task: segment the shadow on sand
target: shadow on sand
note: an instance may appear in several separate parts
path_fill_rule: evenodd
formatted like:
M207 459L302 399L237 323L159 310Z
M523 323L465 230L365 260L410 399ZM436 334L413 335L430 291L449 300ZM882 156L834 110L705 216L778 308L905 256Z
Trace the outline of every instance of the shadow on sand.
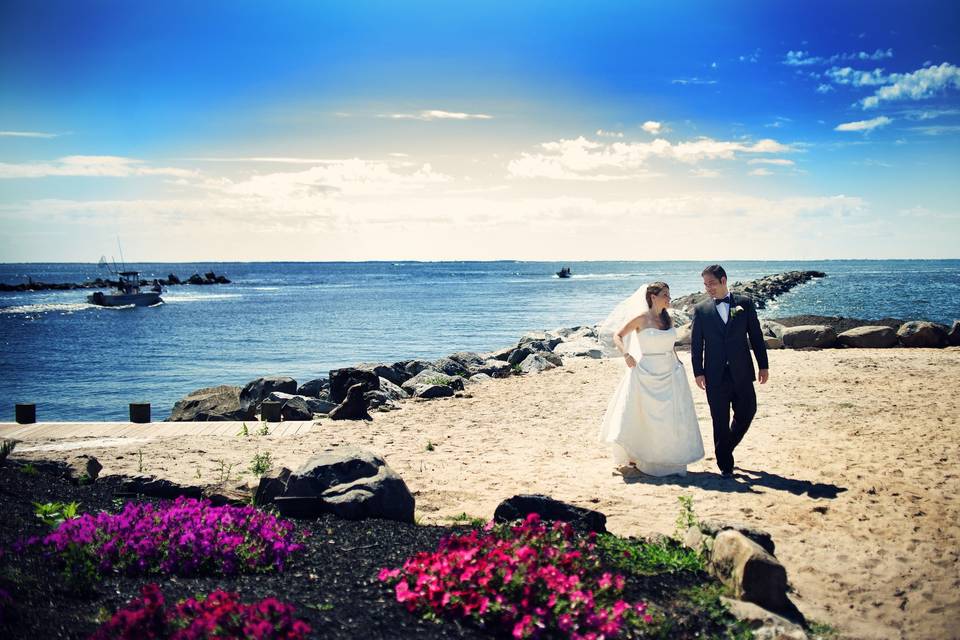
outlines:
M788 478L769 472L737 468L733 478L724 478L718 473L688 471L685 476L669 476L659 477L646 475L624 476L623 480L627 484L643 483L649 485L671 485L685 487L698 487L705 490L732 493L764 493L757 488L763 488L816 498L834 499L848 489L833 484L819 483Z

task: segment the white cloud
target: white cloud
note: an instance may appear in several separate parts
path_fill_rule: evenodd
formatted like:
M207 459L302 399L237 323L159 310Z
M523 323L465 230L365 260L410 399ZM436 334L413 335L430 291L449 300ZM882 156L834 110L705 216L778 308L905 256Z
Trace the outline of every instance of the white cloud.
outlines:
M53 162L43 163L0 163L0 178L37 178L55 176L120 177L155 176L170 176L182 178L195 177L199 175L196 171L169 167L152 167L137 159L117 156L78 156L64 156Z
M721 173L717 170L704 168L695 168L690 171L690 175L694 177L709 179L721 177Z
M694 164L708 160L731 160L742 154L767 154L791 152L791 147L770 139L763 139L753 143L738 141L722 141L704 138L674 144L661 138L648 142L620 142L606 143L589 140L582 136L575 139L566 139L540 144L542 151L534 153L525 153L509 162L507 168L510 175L517 178L539 178L606 181L649 176L646 165L652 159L672 160L686 164Z
M739 62L744 62L755 63L759 61L760 55L760 49L756 49L753 53L746 55L739 55Z
M767 169L763 168L758 168L750 171L747 175L756 176L768 176L773 175L773 172Z
M850 67L833 67L825 72L828 77L836 84L843 85L851 85L856 87L869 86L878 86L886 84L890 81L890 76L885 75L883 68L877 68L871 71L856 70Z
M672 80L672 84L687 85L710 85L717 84L718 80L708 79L702 79L698 77L692 77L690 78L681 78Z
M761 164L773 165L782 166L791 166L795 165L794 161L788 159L776 158L767 159L761 158L756 159L752 159L748 161L748 164L754 165Z
M875 61L894 57L892 47L885 50L878 49L871 53L863 51L848 53L840 53L827 57L809 55L810 53L802 50L794 51L788 51L783 60L783 64L790 66L806 66L828 64L844 61Z
M612 131L608 131L601 129L596 130L596 136L600 137L623 138L624 136L623 132Z
M828 84L820 83L816 90L818 93L825 94L834 91L834 87Z
M477 113L452 112L441 110L422 110L415 113L397 113L380 115L379 117L395 119L408 119L425 121L440 120L488 120L493 119L493 116L487 114Z
M268 163L291 164L309 164L313 165L317 164L336 163L345 161L345 159L317 158L301 157L269 156L242 156L240 157L191 157L186 159L191 161L212 162L247 163Z
M46 139L58 137L58 134L44 132L22 131L0 131L0 137L15 137L38 138L42 138Z
M857 121L839 124L833 129L836 131L869 131L890 124L893 120L885 116L881 116L868 120Z
M947 135L951 134L960 133L960 125L935 125L931 126L910 127L911 131L916 131L924 135L933 136Z
M647 121L642 125L642 129L648 133L655 135L661 132L662 124L663 123L655 121Z
M917 100L931 97L949 88L960 88L960 68L945 62L938 66L929 66L907 74L891 74L887 79L892 83L877 90L874 95L866 98L861 102L864 109L875 108L883 101L894 101L910 99Z

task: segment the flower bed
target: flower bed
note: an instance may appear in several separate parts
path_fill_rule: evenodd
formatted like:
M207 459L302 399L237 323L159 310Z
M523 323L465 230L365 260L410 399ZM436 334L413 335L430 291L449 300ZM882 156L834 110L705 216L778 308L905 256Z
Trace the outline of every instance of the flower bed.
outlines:
M584 537L576 535L568 523L557 522L548 528L535 513L518 526L488 524L483 530L443 539L436 552L415 554L399 569L381 569L380 580L393 585L397 600L409 610L430 618L449 617L473 620L476 624L510 632L516 638L535 637L545 632L559 632L572 638L614 637L627 630L653 622L643 602L629 603L622 598L625 580L623 576L605 571L596 549L594 533Z
M164 597L156 583L142 587L141 596L116 613L91 636L91 640L141 640L145 638L168 638L176 640L200 640L210 638L247 638L259 640L298 640L306 637L311 631L310 626L294 617L295 608L271 597L253 604L241 603L237 594L218 590L205 597L184 599L171 607L166 605Z
M214 506L208 501L181 497L171 503L127 503L118 515L105 512L84 515L62 522L52 533L30 542L40 545L64 563L67 576L74 580L92 579L109 571L130 576L152 574L188 576L199 575L232 575L237 573L282 570L288 557L302 547L294 541L294 525L252 507Z

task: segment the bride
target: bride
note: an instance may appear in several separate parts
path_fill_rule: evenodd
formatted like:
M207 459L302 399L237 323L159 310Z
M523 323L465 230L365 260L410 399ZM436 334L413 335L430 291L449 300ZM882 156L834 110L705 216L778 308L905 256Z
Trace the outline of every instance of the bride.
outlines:
M605 321L600 324L599 332L608 349L615 348L622 356L628 369L610 400L599 433L600 442L611 444L614 462L624 474L639 471L652 476L685 475L686 465L702 458L704 450L690 388L683 368L674 349L676 330L667 311L670 303L669 286L662 282L655 282L637 290L630 298L619 304Z

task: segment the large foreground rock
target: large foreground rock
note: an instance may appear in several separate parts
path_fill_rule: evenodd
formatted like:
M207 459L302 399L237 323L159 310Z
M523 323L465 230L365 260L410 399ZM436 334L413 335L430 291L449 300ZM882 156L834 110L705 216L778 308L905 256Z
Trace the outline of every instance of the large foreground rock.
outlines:
M355 385L360 384L363 388L361 394L370 391L375 391L379 389L379 375L374 371L366 368L352 367L330 370L329 382L330 384L329 401L338 404L343 402L347 397L348 390Z
M292 378L284 376L259 377L247 383L240 392L240 405L245 412L256 413L261 403L273 392L278 392L292 395L296 394L298 383Z
M713 573L730 588L736 598L755 603L767 609L775 611L783 611L790 606L786 595L787 585L786 570L780 562L758 544L732 528L718 532L715 538L710 556L710 566Z
M886 348L895 346L898 342L897 333L892 328L884 326L872 326L868 325L851 329L840 333L837 337L838 343L846 347L859 348Z
M579 507L538 494L519 494L501 502L497 507L494 514L494 519L498 522L510 522L516 520L521 520L531 513L537 513L544 521L566 521L579 530L588 532L605 533L606 516L600 512Z
M602 358L603 354L601 345L596 341L588 339L581 339L572 341L560 343L553 349L553 353L563 356L584 357L598 359Z
M834 329L826 325L803 325L785 328L781 337L784 346L788 348L829 348L835 345L837 338Z
M557 367L545 358L537 354L529 354L526 358L519 366L522 373L540 373Z
M222 385L214 387L203 388L192 392L180 400L176 402L167 421L182 421L186 422L201 421L228 421L251 420L254 416L254 410L242 408L240 400L241 388L236 386Z
M450 387L456 391L462 391L464 388L464 378L457 376L449 376L433 369L425 369L420 372L403 383L401 387L403 390L412 395L416 395L417 387L421 385L445 385Z
M948 346L948 336L946 328L938 324L925 321L912 321L904 323L899 329L897 335L901 344L906 347L919 347L938 348Z
M322 453L312 458L289 476L283 494L283 498L315 498L313 511L301 511L301 515L316 517L323 513L330 513L348 519L380 518L412 523L414 519L415 500L401 477L389 467L381 456L355 447L341 447L334 451Z

